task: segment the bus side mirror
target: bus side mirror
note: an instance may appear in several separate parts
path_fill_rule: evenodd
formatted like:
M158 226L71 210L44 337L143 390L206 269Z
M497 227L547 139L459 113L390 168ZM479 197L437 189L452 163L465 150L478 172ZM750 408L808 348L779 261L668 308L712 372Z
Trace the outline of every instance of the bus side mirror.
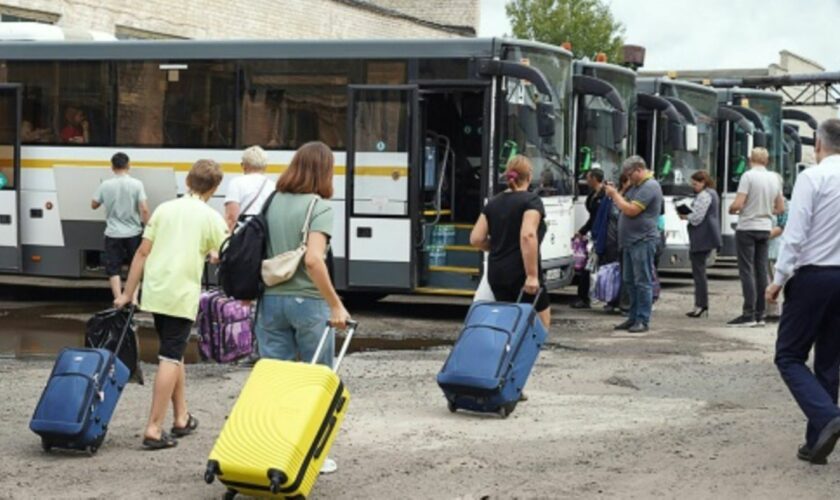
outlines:
M756 130L753 135L753 147L767 147L767 141L766 134L762 131ZM750 148L750 152L753 150Z
M796 143L794 148L794 160L798 165L802 160L803 152L801 143Z
M627 112L616 112L612 114L612 120L613 138L617 147L621 147L624 140L627 136Z
M674 150L680 151L685 150L685 141L686 135L684 126L676 121L669 120L667 129L668 135L668 139Z
M537 104L537 119L538 133L541 138L552 138L555 134L555 119L554 108L551 103L541 102Z
M685 127L685 151L689 152L693 152L698 151L699 147L699 135L697 126L692 124L686 124Z

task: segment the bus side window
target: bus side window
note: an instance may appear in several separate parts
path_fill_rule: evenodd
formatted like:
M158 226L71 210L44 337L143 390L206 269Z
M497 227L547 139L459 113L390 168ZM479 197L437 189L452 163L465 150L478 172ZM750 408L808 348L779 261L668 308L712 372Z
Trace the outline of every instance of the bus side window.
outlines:
M166 146L192 148L217 147L234 147L234 112L235 65L230 62L208 62L180 61L170 64L164 61L148 62L117 62L118 104L117 129L117 143L124 146Z
M57 132L60 124L55 122L55 103L57 95L57 88L55 80L55 70L56 64L51 62L32 62L10 61L6 63L6 77L3 81L22 84L21 137L21 142L25 144L46 143L55 143L57 139Z
M240 99L242 112L241 127L242 142L249 145L255 144L274 149L295 149L309 141L319 140L336 150L343 150L345 146L347 115L347 92L351 71L360 62L341 60L285 60L281 61L247 61L242 64L244 84Z

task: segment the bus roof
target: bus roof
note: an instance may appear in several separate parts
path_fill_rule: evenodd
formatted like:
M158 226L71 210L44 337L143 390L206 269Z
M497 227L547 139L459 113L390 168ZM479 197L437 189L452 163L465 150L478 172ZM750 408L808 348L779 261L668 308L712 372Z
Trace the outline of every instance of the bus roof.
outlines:
M605 71L617 73L632 77L636 77L638 73L628 68L610 63L604 63L582 60L575 60L573 64L577 67L595 69L599 71Z
M782 96L772 91L751 88L733 87L731 88L722 88L716 89L720 100L725 101L729 101L736 96L743 96L776 100L782 102Z
M711 96L716 95L716 91L713 88L695 83L683 80L672 79L668 77L643 77L638 79L640 91L658 93L662 85L672 85L670 86L685 88L707 93Z
M366 58L377 59L500 57L502 46L511 45L559 53L571 58L572 54L562 48L537 42L498 38L458 38L453 39L299 40L131 40L108 42L0 42L4 53L0 60L171 60L308 59L337 59Z

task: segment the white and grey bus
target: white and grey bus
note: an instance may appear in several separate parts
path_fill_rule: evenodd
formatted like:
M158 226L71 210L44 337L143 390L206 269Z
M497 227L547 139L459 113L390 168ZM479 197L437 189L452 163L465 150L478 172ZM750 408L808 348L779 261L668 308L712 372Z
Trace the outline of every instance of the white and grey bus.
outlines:
M319 139L334 149L336 158L333 248L336 286L341 290L374 293L403 292L470 295L480 279L482 255L468 246L468 232L487 198L499 189L498 174L514 151L528 155L535 163L534 187L545 199L548 231L542 247L542 265L549 287L563 286L571 280L572 184L570 154L572 55L560 47L503 39L459 39L434 41L402 40L350 41L227 41L5 42L0 60L0 168L7 182L0 192L0 270L9 273L76 278L102 276L103 212L90 209L91 194L109 174L109 158L118 150L132 157L132 174L143 181L152 207L185 193L185 175L194 160L207 156L222 163L226 180L211 203L221 210L227 180L240 174L239 150L256 143L269 151L269 175L278 176L298 146Z
M681 220L676 210L675 199L694 195L689 179L696 171L707 170L714 179L716 175L717 116L718 107L715 89L688 82L663 77L638 79L639 99L637 152L647 161L661 185L665 199L664 209L665 229L665 247L659 262L659 269L680 270L690 269L688 229L686 221Z
M718 173L718 189L721 194L721 220L724 246L720 255L731 257L736 255L735 242L735 229L737 225L737 215L730 215L727 208L735 199L741 176L749 167L749 156L753 147L767 147L770 157L769 169L782 174L785 161L783 154L784 139L782 115L782 97L776 93L755 89L730 88L717 90L719 106L729 114L735 113L741 116L722 122L719 134ZM786 191L791 192L795 174L785 175Z

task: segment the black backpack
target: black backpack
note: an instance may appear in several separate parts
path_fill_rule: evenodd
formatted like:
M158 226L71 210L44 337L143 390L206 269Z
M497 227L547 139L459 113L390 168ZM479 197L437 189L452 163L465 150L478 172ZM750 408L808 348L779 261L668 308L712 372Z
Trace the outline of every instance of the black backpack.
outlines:
M225 295L240 300L255 300L261 296L263 289L263 284L261 274L262 261L266 258L268 234L268 226L266 214L277 191L270 195L258 215L244 217L240 225L234 230L233 234L222 243L220 250L220 262L218 268L218 278Z

